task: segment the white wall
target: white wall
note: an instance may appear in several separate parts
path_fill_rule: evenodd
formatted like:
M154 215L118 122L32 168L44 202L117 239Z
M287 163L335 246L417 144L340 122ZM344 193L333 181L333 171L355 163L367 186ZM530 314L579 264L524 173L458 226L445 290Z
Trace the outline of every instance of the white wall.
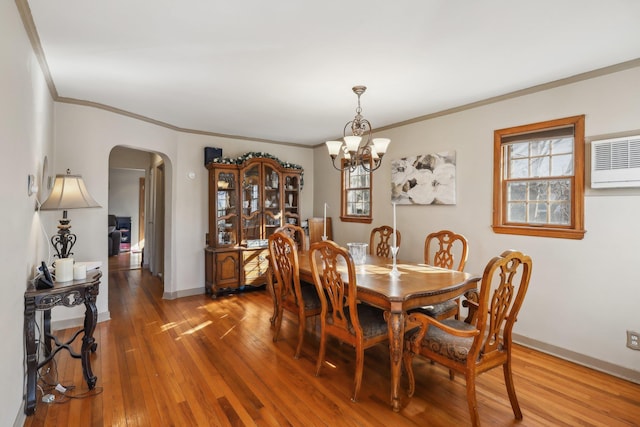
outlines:
M50 246L47 236L42 232L42 225L50 235L56 231L54 222L48 221L41 222L41 215L35 211L36 198L27 194L27 174L33 174L38 182L42 181L44 156L48 156L48 165L53 164L53 104L38 63L34 55L14 3L10 2L0 2L0 27L2 31L0 43L0 147L3 153L0 157L0 179L2 191L2 206L0 213L3 243L0 247L0 270L2 274L2 297L0 301L0 324L2 340L0 353L0 426L21 425L24 418L22 410L25 378L24 342L23 335L24 292L38 262L48 259ZM36 196L43 200L48 194L48 190L42 186Z
M166 217L164 274L165 296L171 298L204 291L204 260L205 234L207 230L207 171L204 166L204 146L222 147L224 156L238 156L248 151L259 151L268 152L281 159L302 165L305 171L305 186L302 193L303 215L310 215L312 210L313 168L313 149L216 137L204 135L181 133L124 116L89 107L67 104L55 103L56 125L56 157L65 161L56 164L60 171L69 168L75 173L82 174L89 190L95 199L102 205L102 209L76 210L72 221L78 240L74 252L81 254L84 258L103 262L103 270L107 273L106 233L101 232L108 210L108 179L109 153L115 145L161 153L165 162L167 213ZM108 318L108 287L102 285L97 303L100 320ZM54 321L78 320L83 316L81 311L67 310L54 317ZM195 180L188 177L189 171L195 173Z
M447 228L464 234L471 244L467 271L481 274L488 260L508 248L520 249L533 257L533 273L527 297L514 331L525 342L606 369L612 364L622 368L619 373L640 382L640 352L626 348L626 329L640 330L639 302L640 290L637 268L640 264L640 251L637 246L640 236L640 190L587 190L585 209L586 237L582 240L571 240L494 234L491 229L492 211L493 130L581 114L586 114L586 138L625 132L640 132L640 67L616 73L384 131L375 135L391 137L392 142L381 169L374 172L373 221L372 226L339 222L340 201L337 189L340 185L340 174L332 168L325 147L316 147L315 177L323 177L323 185L317 187L314 196L315 216L322 216L322 206L325 201L332 207L334 234L340 244L365 239L371 227L392 222L390 179L390 159L455 149L457 153L457 204L453 206L397 206L398 227L402 234L401 259L421 261L423 240L429 232Z

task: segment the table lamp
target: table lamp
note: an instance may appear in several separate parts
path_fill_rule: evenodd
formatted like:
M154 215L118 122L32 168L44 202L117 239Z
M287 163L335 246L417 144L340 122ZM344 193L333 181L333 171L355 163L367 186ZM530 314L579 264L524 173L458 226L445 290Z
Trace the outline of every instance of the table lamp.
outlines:
M76 235L70 232L70 220L67 216L67 210L71 209L88 208L97 208L101 207L91 196L87 190L85 184L81 175L71 175L70 171L68 168L66 175L60 174L56 176L52 190L46 201L40 206L40 210L63 210L63 217L59 220L58 231L56 235L52 236L51 242L57 253L58 258L67 258L73 254L71 250L76 241Z

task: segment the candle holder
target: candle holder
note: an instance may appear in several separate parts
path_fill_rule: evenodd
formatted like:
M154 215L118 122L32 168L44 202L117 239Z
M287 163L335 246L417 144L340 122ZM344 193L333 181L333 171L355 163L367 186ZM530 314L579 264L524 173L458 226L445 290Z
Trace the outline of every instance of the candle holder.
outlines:
M322 235L321 238L323 241L326 241L328 237L327 235Z
M400 273L397 267L397 255L399 248L398 246L393 246L389 249L391 249L393 262L392 268L389 274L394 277L399 277Z

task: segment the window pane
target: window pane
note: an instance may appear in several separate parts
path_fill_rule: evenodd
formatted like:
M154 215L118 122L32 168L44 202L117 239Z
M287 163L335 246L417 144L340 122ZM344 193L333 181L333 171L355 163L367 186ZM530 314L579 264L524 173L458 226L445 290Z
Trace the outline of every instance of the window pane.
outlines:
M362 166L358 165L354 171L349 173L349 188L364 188L369 186L369 177L370 173L364 170Z
M527 184L520 182L511 182L507 184L508 202L509 201L526 201L526 196Z
M509 170L510 174L509 178L522 178L529 177L529 162L527 158L516 160L511 160L510 164L510 168Z
M508 203L508 222L515 222L522 223L526 222L526 215L525 217L526 209L526 203Z
M552 166L551 176L569 176L573 174L573 157L570 153L565 155L559 155L551 157Z
M557 139L552 142L552 153L556 154L573 153L573 137L567 137L565 138Z
M548 140L543 140L541 141L535 141L531 143L531 155L534 156L540 156L545 155L545 156L550 154L550 141Z
M550 181L550 200L567 201L571 201L571 184L569 179L564 180L558 180Z
M547 203L530 203L529 206L529 214L528 223L547 223Z
M531 159L531 168L530 177L549 177L549 157L538 157Z
M347 215L369 215L370 205L369 200L370 194L369 190L351 190L347 192Z
M523 143L519 143L511 144L507 147L509 147L509 156L512 158L517 158L528 157L529 155L529 145L528 141Z
M550 216L549 220L551 224L564 225L569 225L571 216L570 205L569 203L550 203Z
M529 184L529 200L534 201L547 200L548 188L548 181L531 181Z

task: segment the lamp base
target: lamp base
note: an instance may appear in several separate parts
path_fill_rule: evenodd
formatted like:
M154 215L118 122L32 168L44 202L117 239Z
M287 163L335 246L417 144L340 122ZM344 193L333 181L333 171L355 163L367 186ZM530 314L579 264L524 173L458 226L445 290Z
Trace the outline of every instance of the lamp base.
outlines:
M51 242L57 254L55 255L59 258L67 258L73 254L71 250L76 241L76 235L70 232L70 221L67 217L67 212L66 209L63 213L63 218L59 220L60 224L58 226L58 233L51 238Z

